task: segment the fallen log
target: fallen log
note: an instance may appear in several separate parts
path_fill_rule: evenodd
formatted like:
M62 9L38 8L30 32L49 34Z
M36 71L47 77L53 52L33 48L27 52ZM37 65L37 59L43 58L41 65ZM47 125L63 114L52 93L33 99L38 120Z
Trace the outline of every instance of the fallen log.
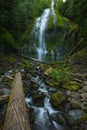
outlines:
M19 71L15 76L15 78L12 85L12 90L10 96L9 102L8 105L5 119L4 123L4 127L3 130L30 130L30 127L27 113L26 108L25 102L24 99L23 87L21 78L21 74Z

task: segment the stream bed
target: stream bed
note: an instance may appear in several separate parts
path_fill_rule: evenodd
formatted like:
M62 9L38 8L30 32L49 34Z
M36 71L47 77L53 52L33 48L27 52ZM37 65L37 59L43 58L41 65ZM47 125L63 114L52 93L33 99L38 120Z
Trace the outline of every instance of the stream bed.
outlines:
M61 88L57 89L56 86L53 87L49 85L45 82L50 80L48 76L44 74L44 68L47 69L45 68L49 65L45 65L32 63L33 64L28 66L31 68L21 68L20 70L20 67L15 69L10 69L12 70L7 71L1 75L0 76L0 94L3 95L8 95L11 89L11 85L13 80L11 79L12 77L14 78L16 72L21 71L22 75L23 87L24 85L25 100L29 118L30 122L31 130L87 130L87 124L86 120L87 115L83 110L84 108L81 108L76 106L77 108L74 109L71 105L73 105L73 103L76 103L80 102L81 107L83 107L83 105L86 105L86 90L87 92L86 86L84 86L77 92L76 90L76 92L68 90L65 90ZM59 104L59 106L55 108L52 103L51 100L52 95L56 93L61 93L65 95L66 95L65 103ZM4 119L7 106L7 102L0 104L0 125L3 124ZM75 101L78 100L78 102ZM18 65L19 67L19 62ZM61 100L62 96L60 99Z

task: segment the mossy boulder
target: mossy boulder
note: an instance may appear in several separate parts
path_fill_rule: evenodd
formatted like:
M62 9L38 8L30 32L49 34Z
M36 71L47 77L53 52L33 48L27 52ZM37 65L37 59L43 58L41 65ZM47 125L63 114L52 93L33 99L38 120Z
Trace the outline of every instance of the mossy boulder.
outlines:
M71 83L64 84L63 87L65 89L73 91L76 91L81 87L79 86L75 83L73 82L69 82Z
M40 107L44 105L44 99L45 95L42 93L37 93L33 95L33 104L36 106Z
M59 106L60 105L65 102L66 98L66 95L63 94L65 93L60 92L52 94L51 99L50 98L51 103L54 107L58 108Z
M48 23L47 31L46 36L47 49L50 55L51 50L53 50L55 55L56 55L58 51L58 47L62 56L63 54L64 56L68 54L72 49L73 45L73 40L74 36L77 32L78 30L78 26L72 22L67 18L62 16L61 15L58 10L55 10L56 17L56 21L54 25L54 17L52 16L50 16ZM53 43L55 43L55 47L54 45ZM65 46L66 44L66 48ZM62 49L62 53L61 51Z
M73 100L69 103L71 104L71 108L73 109L77 109L81 108L80 102L76 101L77 100Z
M85 111L79 110L70 110L66 118L67 118L67 120L68 124L73 126L74 125L78 125L86 121L87 121L87 113L83 112Z
M60 88L60 82L54 80L50 80L46 82L50 87L53 87Z
M28 115L30 123L34 123L35 119L34 108L30 107L29 107L27 111L28 111Z

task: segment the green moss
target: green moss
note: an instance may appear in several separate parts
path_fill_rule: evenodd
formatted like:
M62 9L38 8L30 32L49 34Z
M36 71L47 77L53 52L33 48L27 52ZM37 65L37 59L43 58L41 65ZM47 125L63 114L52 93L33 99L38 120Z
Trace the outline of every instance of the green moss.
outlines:
M21 65L22 68L32 68L32 67L29 60L23 59Z
M87 120L87 113L85 113L81 118L76 120L75 123L75 124L79 124Z
M77 119L73 122L69 122L69 125L77 125L82 123L86 121L87 121L87 113L84 113L81 118Z
M70 71L69 73L70 69L69 68L64 66L65 65L60 65L62 66L58 66L57 68L52 69L51 73L50 71L50 76L57 81L62 82L66 82L70 80L71 76L70 75Z
M58 108L59 104L60 105L65 101L66 97L63 93L54 93L56 94L52 94L51 98L51 102L54 107Z
M65 84L67 85L63 85L63 88L66 89L70 90L75 91L79 89L79 86L75 84L71 85Z
M60 86L60 82L54 81L56 80L52 81L54 80L51 80L47 81L47 84L51 87L55 87L59 88Z
M54 15L50 16L48 23L48 29L54 28L53 27L53 23L54 17L52 16Z

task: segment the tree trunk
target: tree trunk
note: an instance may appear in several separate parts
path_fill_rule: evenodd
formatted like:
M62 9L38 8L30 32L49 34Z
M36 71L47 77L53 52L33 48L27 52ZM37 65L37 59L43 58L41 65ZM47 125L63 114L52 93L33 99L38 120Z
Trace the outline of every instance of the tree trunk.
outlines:
M21 74L19 71L16 75L12 85L12 90L10 96L9 103L7 109L6 117L5 119L4 126L3 130L30 130L30 127L27 113L26 108L25 102L24 99L23 87L21 78Z

